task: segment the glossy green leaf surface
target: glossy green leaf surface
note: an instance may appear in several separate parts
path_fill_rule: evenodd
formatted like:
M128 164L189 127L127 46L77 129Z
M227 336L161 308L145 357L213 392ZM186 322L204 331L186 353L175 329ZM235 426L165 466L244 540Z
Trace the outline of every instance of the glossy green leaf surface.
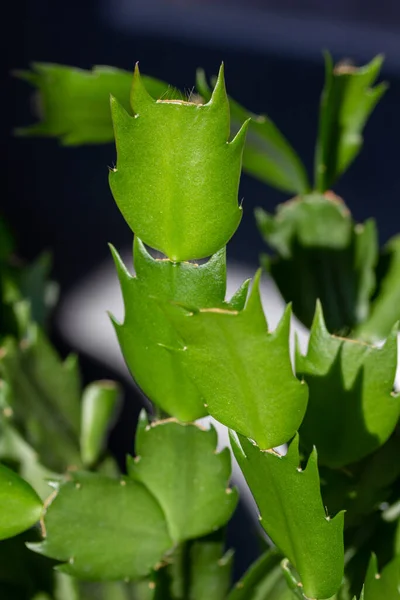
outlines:
M178 543L212 533L227 523L237 505L237 492L228 488L230 473L230 456L228 450L216 453L217 436L215 430L205 431L194 425L185 425L169 420L149 424L143 415L137 431L136 442L137 457L128 463L129 476L117 479L93 473L72 472L69 480L57 486L54 498L47 502L44 516L45 538L41 544L32 546L33 550L65 563L59 568L64 572L88 581L133 580L147 576L165 558L172 561L171 551Z
M169 348L180 348L180 342L174 329L159 305L160 299L198 305L203 307L222 306L226 289L226 266L225 249L221 250L206 263L200 266L189 263L176 263L152 258L140 240L135 237L134 250L134 264L136 276L132 278L116 251L112 249L124 300L125 316L122 324L112 319L125 360L135 380L149 398L169 414L183 421L192 421L207 414L201 394L190 379L182 366L180 354L171 353Z
M400 236L395 236L383 247L377 267L377 289L371 303L370 313L366 321L361 323L356 331L356 335L366 340L375 341L381 340L386 338L392 328L394 323L400 319Z
M72 355L63 362L58 356L44 334L34 325L30 325L25 339L19 344L12 337L5 339L0 360L0 376L6 381L9 391L9 401L15 426L22 433L26 440L38 453L44 465L61 473L69 466L80 464L79 449L80 405L80 382L76 359Z
M142 418L136 438L136 458L129 463L129 476L144 485L159 502L166 519L170 536L175 543L205 535L224 525L230 518L236 506L238 498L237 491L228 487L231 470L230 455L228 449L216 454L217 434L215 430L204 431L195 425L184 425L169 421L160 421L150 425Z
M378 565L376 556L372 554L367 573L363 592L361 600L396 600L400 599L400 556L396 557L383 568L381 572L378 571Z
M285 456L281 456L275 452L262 452L258 447L242 436L238 438L231 434L232 449L259 508L261 524L272 540L290 561L299 574L305 595L311 598L325 599L333 595L339 588L343 574L344 549L343 542L343 525L344 516L341 512L333 518L328 517L321 499L316 449L311 453L306 467L301 469L298 447L298 436L292 441Z
M117 165L110 172L109 181L114 198L122 214L133 232L149 246L160 251L176 262L207 257L224 247L237 228L241 219L242 210L238 205L238 189L246 130L245 124L232 142L228 141L230 129L229 108L222 67L211 100L205 105L178 100L154 100L148 92L136 66L131 95L132 116L113 98L111 104L117 151Z
M375 266L378 259L377 235L374 221L370 220L363 224L355 224L348 209L341 199L331 194L322 195L312 194L292 200L277 207L276 215L270 215L261 209L257 209L256 216L258 227L265 241L277 253L273 258L264 258L264 266L271 274L286 302L293 302L293 312L307 327L311 327L317 299L321 301L328 328L332 332L347 332L368 316L370 298L375 286Z
M42 501L30 485L19 476L15 472L0 464L0 540L12 537L28 529L38 522L42 513Z
M319 127L315 159L315 186L318 191L323 192L331 188L337 179L350 165L360 151L363 143L363 129L371 113L388 87L383 83L373 86L380 72L383 60L383 56L378 56L365 66L357 68L348 64L340 64L334 67L330 55L326 54L326 62L325 85L321 99Z
M168 533L162 509L147 489L140 483L127 478L116 480L95 474L77 472L72 475L71 481L61 484L52 502L47 506L44 517L46 536L42 543L29 546L35 551L63 562L59 569L80 579L93 581L133 579L145 576L173 545Z
M107 434L111 426L120 392L119 386L113 381L104 381L96 381L86 387L83 393L82 400L82 410L80 440L82 462L86 466L92 466L99 458L105 447Z
M286 442L294 435L304 417L307 401L307 388L294 377L290 361L289 348L290 311L286 311L275 332L269 332L262 306L259 289L260 272L258 272L245 308L240 310L213 308L209 309L185 308L164 304L164 309L185 344L178 352L183 365L204 398L209 413L223 424L257 441L261 449L270 448Z
M245 120L250 119L243 156L243 169L250 175L266 183L283 191L296 194L308 193L310 187L305 168L295 151L275 125L266 115L255 115L231 98L229 98L231 121L231 135L235 134L240 129L241 125ZM204 71L198 70L196 80L197 89L204 99L208 101L211 97L211 92L205 77Z
M90 70L84 70L68 66L45 63L34 63L31 71L17 71L16 75L32 84L38 90L37 103L37 111L40 122L17 131L20 135L58 137L65 146L110 142L114 139L112 122L109 106L110 93L129 111L129 94L132 82L132 73L107 66L97 66ZM166 83L144 75L145 86L155 98L164 97L172 98L181 97L179 93Z
M256 561L251 565L242 578L234 587L228 596L228 600L294 600L293 592L289 589L284 577L281 566L282 555L279 551L273 550L268 550Z
M337 468L356 461L366 456L383 444L393 432L400 414L400 396L395 395L392 390L397 366L397 327L393 330L383 347L379 348L360 342L330 335L325 325L321 307L318 305L310 336L308 351L305 357L296 351L296 373L305 379L309 388L309 400L306 414L300 429L301 439L310 449L314 444L318 449L320 463Z

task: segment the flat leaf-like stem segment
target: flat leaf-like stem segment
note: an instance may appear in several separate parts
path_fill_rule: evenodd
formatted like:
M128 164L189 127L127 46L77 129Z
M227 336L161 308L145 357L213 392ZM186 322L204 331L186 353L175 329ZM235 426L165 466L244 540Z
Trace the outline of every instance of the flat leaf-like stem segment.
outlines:
M0 540L15 536L29 528L39 521L42 511L42 501L30 485L20 477L15 472L0 464Z
M286 302L293 302L293 312L307 327L311 327L317 299L321 301L329 331L336 332L349 331L368 316L370 298L375 286L375 267L378 257L377 235L374 221L370 220L363 225L355 224L348 209L341 199L331 193L323 195L312 194L296 198L279 206L274 216L258 208L256 212L256 218L259 229L266 243L276 252L276 257L264 257L264 266L271 274L278 286Z
M276 126L266 115L255 115L231 98L229 100L231 123L231 134L237 133L245 119L250 119L243 156L243 170L252 176L276 188L286 192L297 194L303 194L308 192L310 188L305 168L296 152ZM198 69L196 79L196 87L203 98L207 101L211 98L211 91L209 87L203 69Z
M310 598L326 599L332 596L338 589L342 580L344 555L343 532L344 513L340 513L332 519L327 516L321 498L316 449L311 454L305 469L301 469L298 446L298 435L291 443L285 456L281 456L274 452L263 452L250 441L242 436L237 437L231 433L231 442L234 454L254 496L260 512L261 524L272 540L290 561L299 574L305 595Z
M70 466L80 465L79 444L80 416L80 381L76 358L72 355L62 362L41 330L35 325L31 324L28 329L26 338L19 343L12 337L5 339L0 358L0 374L7 384L9 391L9 402L14 426L23 434L26 440L38 453L43 464L47 467L61 473Z
M400 600L400 555L393 558L382 570L379 574L376 554L372 554L370 561L362 594L360 600Z
M311 331L307 355L302 356L299 350L296 351L296 373L305 379L309 387L309 400L306 414L300 429L301 441L311 448L314 444L318 449L320 463L337 468L356 461L371 453L385 442L394 430L400 414L400 397L392 393L397 363L397 325L392 331L383 347L379 348L354 340L329 335L325 325L321 307L318 303Z
M132 82L132 73L107 66L96 66L90 71L62 65L41 63L33 63L31 71L17 71L16 75L32 84L38 90L37 109L40 122L17 131L20 135L35 136L58 137L63 145L67 146L87 144L97 144L114 141L113 129L109 105L110 93L129 111L129 92ZM166 83L151 77L143 76L144 83L150 94L157 98L182 98L181 94Z
M47 508L44 517L45 538L42 543L29 545L32 550L66 563L58 567L61 571L84 580L100 581L134 579L146 576L173 544L167 530L167 525L161 508L157 501L143 485L128 478L123 478L119 481L97 474L75 472L70 481L60 485L53 500Z
M368 65L358 68L348 64L340 64L334 67L331 56L327 53L325 59L326 66L325 85L321 99L319 127L315 157L315 187L320 193L328 190L353 161L361 149L363 141L362 133L369 116L388 87L384 82L372 88L380 72L383 60L383 56L377 56Z
M370 311L368 318L360 324L355 333L356 336L370 341L379 341L385 339L396 321L400 320L400 235L396 235L391 239L388 242L382 249L376 271L377 283L377 288L371 302Z
M175 262L208 257L224 247L237 228L241 219L242 210L238 205L238 189L246 130L245 124L232 141L228 141L230 129L229 104L226 93L222 66L211 100L205 105L178 100L154 100L147 91L136 66L131 95L132 116L113 98L111 104L117 151L117 167L110 171L110 185L115 201L132 231L149 246L160 251Z
M216 455L217 433L212 427L207 432L192 424L185 425L169 421L160 421L150 425L142 417L136 437L136 451L137 457L129 462L129 476L142 483L158 501L163 510L168 526L168 530L172 540L176 543L202 536L217 529L226 523L236 507L238 497L236 489L227 488L231 470L230 454L227 448Z
M93 466L98 460L105 448L108 434L114 415L120 392L119 386L113 381L102 380L94 382L87 386L83 392L82 401L82 410L80 438L80 445L82 462L87 467Z
M293 594L288 586L284 577L281 565L282 558L282 554L274 548L267 551L256 561L251 565L242 578L234 587L230 593L227 600L294 600Z
M182 348L182 344L173 327L160 306L160 301L170 301L205 307L223 307L226 288L226 266L225 247L217 253L206 263L202 265L188 263L173 263L168 260L155 259L148 253L140 240L135 237L134 248L134 265L137 276L131 277L116 251L112 249L124 300L125 316L123 324L113 321L120 345L129 369L137 383L151 400L169 414L183 421L192 421L207 414L201 394L190 379L182 366L180 353L174 353L169 350ZM245 284L243 290L244 295L247 288Z
M254 284L244 310L220 309L197 309L164 304L163 308L183 341L184 347L179 351L182 364L205 400L209 413L223 424L255 440L261 448L266 449L287 442L298 429L305 413L307 401L307 387L294 377L289 354L290 308L286 311L275 332L269 333L260 298L259 283L261 271L255 277Z
M71 474L71 480L57 486L53 499L48 503L43 520L45 539L41 544L29 546L35 551L64 562L59 569L84 580L98 581L141 578L148 575L168 555L175 545L195 537L209 534L226 524L237 504L237 491L227 488L230 475L230 458L228 450L216 453L217 436L215 430L205 431L194 425L183 425L170 420L150 425L142 415L137 432L136 447L140 454L129 463L129 476L117 480L102 475L76 472Z

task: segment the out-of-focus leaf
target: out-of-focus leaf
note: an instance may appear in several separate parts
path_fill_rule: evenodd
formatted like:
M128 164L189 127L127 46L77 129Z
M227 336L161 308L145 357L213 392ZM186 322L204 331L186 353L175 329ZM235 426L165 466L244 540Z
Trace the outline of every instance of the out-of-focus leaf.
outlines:
M31 71L17 71L16 75L32 84L38 91L36 100L39 122L26 128L22 128L17 131L20 135L58 137L64 146L113 142L114 136L109 105L110 93L128 110L130 110L129 97L132 81L132 73L107 66L97 66L89 71L63 65L40 63L34 63ZM182 98L181 94L166 83L153 78L144 76L145 86L154 98Z
M23 434L26 440L38 453L44 466L61 473L69 466L80 464L79 449L80 405L80 381L75 357L71 356L63 363L44 335L36 325L30 325L27 336L19 345L13 337L5 340L0 358L0 375L5 380L9 390L9 401L15 427Z
M214 533L179 545L170 557L167 565L154 574L154 581L161 595L156 595L150 600L225 600L230 585L233 557L233 551L227 551L224 555L224 529L220 529Z
M320 463L336 468L352 463L366 456L385 443L393 431L400 415L400 396L395 395L392 390L397 366L397 326L393 329L384 346L380 349L361 342L330 335L326 328L321 308L318 304L311 332L307 354L303 357L298 349L296 353L296 373L305 379L309 388L309 400L306 414L300 429L301 440L310 449L314 444L318 449Z
M13 471L0 464L0 540L12 537L28 529L36 523L41 517L43 505L41 500L31 486Z
M281 564L283 557L279 551L275 550L268 550L255 562L250 567L239 582L238 581L228 596L228 600L294 600L292 592L288 587L283 575Z
M206 535L226 524L235 509L238 497L236 490L228 487L231 470L230 454L227 448L216 454L217 434L215 430L204 431L192 424L184 425L169 421L158 421L150 425L142 414L136 438L136 458L129 462L129 473L130 477L143 484L159 502L166 519L170 537L176 543Z
M224 555L224 541L222 536L218 533L204 538L198 539L193 541L190 546L191 576L190 589L190 600L225 600L230 585L233 559L233 552L227 551Z
M240 311L229 308L197 309L192 306L182 307L164 304L163 307L184 343L180 350L173 352L180 354L182 363L205 400L208 412L225 425L255 440L262 449L275 447L288 441L298 429L305 413L307 401L307 387L294 377L290 360L289 347L290 311L286 312L276 330L269 333L262 306L259 289L260 272L259 270L245 308Z
M332 519L327 515L321 499L316 449L312 452L304 469L301 468L298 448L298 435L291 443L285 456L280 455L273 451L263 452L255 445L241 435L238 439L231 433L231 441L234 454L251 490L259 508L261 524L272 540L293 565L299 574L305 595L310 598L330 598L338 589L342 580L344 559L343 530L344 514L340 513Z
M149 246L162 252L175 262L208 257L222 248L235 232L241 220L242 210L238 205L238 190L243 150L246 134L246 123L233 140L229 142L229 108L222 67L211 100L206 104L172 100L155 100L148 94L137 66L134 73L131 97L131 106L135 116L130 115L114 98L110 101L116 141L117 166L109 172L109 180L114 199L132 231Z
M331 194L322 195L312 194L292 200L277 207L276 215L271 215L258 208L256 212L256 218L259 229L265 241L277 254L271 258L264 257L264 266L271 274L286 302L293 302L293 312L307 327L311 327L317 299L321 301L329 332L347 332L367 317L369 310L369 300L375 286L375 268L378 253L376 229L374 221L370 220L363 225L354 223L347 208L341 199Z
M112 249L124 300L125 314L123 325L113 318L113 322L124 357L135 380L149 398L166 412L182 421L192 421L207 414L202 397L182 367L180 355L171 354L168 349L181 346L176 333L159 305L159 299L193 304L198 302L202 307L223 306L226 288L226 264L225 249L221 250L203 265L187 263L176 263L152 258L139 239L135 237L134 250L134 265L137 277L131 277L116 251Z
M400 236L396 235L383 247L377 268L377 289L371 303L370 313L367 319L357 327L355 336L371 341L377 341L386 338L392 328L394 323L400 319Z
M353 161L361 149L363 142L362 132L371 113L388 87L384 82L372 88L380 72L383 60L383 56L377 56L368 64L359 68L346 64L340 64L334 67L330 55L326 54L325 61L326 65L325 84L321 100L319 125L315 161L315 187L320 193L328 190L343 173Z
M372 554L367 573L363 592L360 600L396 600L400 599L400 555L396 557L382 569L379 574L376 554Z
M231 134L235 135L245 120L251 118L246 139L246 143L243 154L243 169L250 175L266 183L283 191L296 194L303 194L308 192L310 188L305 168L296 152L271 120L266 115L255 115L243 107L230 97L229 102L231 118ZM198 91L207 102L211 97L211 91L207 83L203 69L199 69L197 73L196 84Z
M106 441L106 436L109 430L114 414L120 391L119 386L113 381L107 381L103 380L92 383L84 389L82 400L82 412L80 441L82 462L86 466L92 466L99 458L104 449Z
M57 569L83 580L96 581L133 579L145 576L172 546L161 507L148 490L140 483L127 478L116 480L95 474L77 472L72 474L71 480L60 485L55 492L54 498L45 510L44 521L46 536L42 543L28 545L32 550L63 562Z
M46 252L32 263L20 269L17 278L19 290L22 298L29 301L30 311L30 318L41 327L45 326L49 310L54 306L57 300L58 292L57 284L53 281L49 280L52 262L51 255Z

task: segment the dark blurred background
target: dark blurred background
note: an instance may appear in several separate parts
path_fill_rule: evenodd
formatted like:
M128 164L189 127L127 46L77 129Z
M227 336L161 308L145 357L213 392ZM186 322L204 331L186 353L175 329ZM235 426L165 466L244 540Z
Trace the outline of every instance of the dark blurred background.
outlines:
M8 219L16 235L20 254L27 259L32 259L45 249L51 249L54 257L53 275L60 284L62 298L67 297L70 289L108 257L107 241L112 241L119 249L131 245L131 234L113 202L107 183L108 167L116 159L113 145L63 149L53 140L13 138L12 129L32 121L29 86L10 77L13 69L27 69L32 61L62 63L90 69L96 63L130 69L140 59L142 72L163 79L180 88L190 89L194 85L195 69L201 65L209 76L216 73L221 60L225 61L227 86L230 94L254 112L266 112L289 139L311 172L317 124L317 111L324 73L322 49L330 49L335 59L350 58L361 65L380 52L386 55L383 77L390 82L390 88L367 124L364 150L336 188L360 222L371 215L377 219L382 243L400 230L400 183L398 142L400 129L400 2L393 0L211 0L85 0L62 3L43 0L9 3L3 20L1 152L2 183L1 211ZM270 210L287 197L243 175L240 194L244 199L244 219L229 247L229 258L256 264L263 246L255 229L253 210L258 204ZM131 441L137 409L125 408L124 418L113 435L111 446L122 456ZM82 356L84 380L113 375L111 366L99 365L91 356ZM56 333L54 338L63 353L69 348Z
M324 72L322 49L328 48L337 59L350 57L360 64L370 60L378 51L386 54L383 77L389 81L390 88L367 124L365 149L337 187L359 221L373 215L378 219L382 242L398 230L400 179L398 175L397 142L400 136L400 3L391 0L187 0L89 0L56 4L45 0L14 2L8 6L8 17L4 22L2 85L4 110L1 122L3 182L7 183L1 206L16 232L21 252L28 259L46 247L54 251L55 273L64 290L108 254L106 242L111 240L119 247L130 244L130 233L113 202L107 183L108 165L113 163L115 153L112 145L62 149L54 140L12 138L13 127L32 122L29 86L12 78L9 73L16 68L27 68L32 61L54 62L89 68L96 64L109 64L129 69L140 59L142 71L187 89L193 85L197 66L203 66L209 76L215 74L221 61L225 60L228 91L233 97L255 112L265 112L279 125L311 171L317 120L317 110ZM230 245L229 256L255 262L262 245L254 229L253 208L258 205L271 209L286 196L244 176L240 192L244 200L245 215L241 226Z

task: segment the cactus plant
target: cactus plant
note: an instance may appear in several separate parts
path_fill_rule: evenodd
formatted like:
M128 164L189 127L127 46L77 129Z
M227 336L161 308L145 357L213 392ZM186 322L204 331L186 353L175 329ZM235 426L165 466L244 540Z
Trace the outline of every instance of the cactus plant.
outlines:
M379 253L374 222L355 224L347 207L329 189L360 152L365 122L385 90L384 83L372 88L382 64L380 56L361 69L345 64L334 67L327 56L313 187L297 154L268 117L255 117L226 94L222 67L211 91L202 71L197 72L197 102L188 101L176 89L141 74L136 66L131 89L128 73L105 67L89 72L54 65L35 65L32 72L19 74L41 90L45 119L24 134L58 136L64 144L99 143L116 138L117 163L110 173L110 187L120 211L134 233L133 277L115 249L111 248L124 300L125 316L122 324L112 317L122 352L133 377L157 408L156 417L141 413L135 437L135 455L128 458L124 475L105 452L104 438L115 408L116 388L112 383L92 383L82 394L74 361L61 363L31 315L29 302L15 273L2 289L10 320L2 340L0 403L0 458L9 465L0 469L0 537L0 555L15 543L48 571L55 565L56 573L42 584L35 581L18 592L22 598L70 599L207 600L375 600L400 598L399 420L400 399L393 387L397 362L398 250L395 238ZM226 299L226 245L239 223L238 180L242 160L244 170L265 182L298 196L269 215L259 208L256 217L261 233L276 255L261 259L296 314L311 330L307 353L295 348L293 364L290 357L290 306L273 332L269 329L260 298L260 271ZM225 549L225 531L237 503L238 491L230 486L231 458L228 449L218 451L216 430L206 429L196 421L208 414L230 429L231 448L257 504L269 547L235 585L231 582L232 553ZM6 281L11 276L5 260L11 249L7 238L0 254ZM0 586L11 596L0 570ZM105 96L112 93L110 112ZM46 493L45 478L54 490Z

